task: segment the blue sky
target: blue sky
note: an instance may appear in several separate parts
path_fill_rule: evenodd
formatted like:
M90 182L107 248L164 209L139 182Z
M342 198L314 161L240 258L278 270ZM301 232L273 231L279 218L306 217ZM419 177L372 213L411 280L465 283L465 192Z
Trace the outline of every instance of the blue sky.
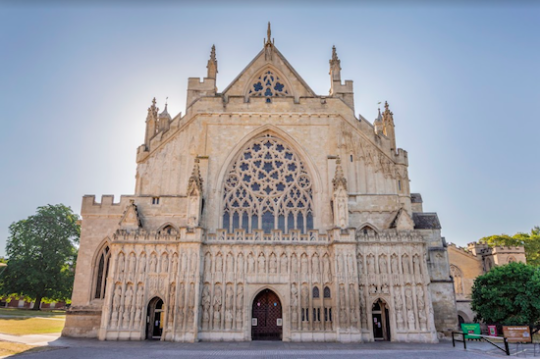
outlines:
M374 2L297 3L275 2L264 4L208 2L196 5L187 2L121 3L71 6L59 0L43 7L38 1L22 7L10 2L0 4L0 105L1 111L0 156L0 256L4 253L9 224L34 213L37 206L61 202L79 212L83 194L132 194L134 187L136 149L143 141L146 110L155 95L161 108L167 96L171 115L185 110L187 77L204 77L210 48L215 43L219 63L218 90L223 90L262 48L267 22L271 21L275 44L316 93L326 95L330 86L328 66L332 45L336 45L342 66L342 78L354 80L356 111L371 121L377 116L377 102L388 100L395 119L398 145L409 152L411 191L423 193L425 211L437 211L447 240L462 245L490 234L526 231L540 224L540 174L538 139L540 121L537 108L540 103L540 7L532 2L496 2L493 7L481 2L459 2L431 7L428 2L378 4Z

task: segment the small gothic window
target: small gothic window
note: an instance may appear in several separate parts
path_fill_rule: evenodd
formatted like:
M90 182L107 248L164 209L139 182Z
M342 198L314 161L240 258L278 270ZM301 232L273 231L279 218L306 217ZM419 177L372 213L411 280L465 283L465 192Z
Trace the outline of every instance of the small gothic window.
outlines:
M289 93L283 82L281 81L279 77L269 70L265 70L255 81L252 85L249 91L249 96L267 97L266 103L271 103L270 97L289 96Z
M154 205L158 205L159 203L159 199L160 201L159 197L153 197L152 200L152 204Z
M350 162L353 162L353 156L351 153L350 158Z
M96 278L95 285L95 290L94 299L103 299L105 296L106 287L110 261L111 254L108 246L105 246L100 252L97 260L98 260L95 277Z
M319 288L315 286L314 288L313 286L313 298L319 298Z
M173 226L169 225L164 226L159 232L159 234L166 235L176 234L176 230Z
M307 230L313 229L313 192L311 179L303 163L295 152L279 139L268 134L256 138L247 144L243 151L238 154L229 169L224 181L223 202L223 228L232 231L238 228L244 228L248 233L256 229L262 229L267 234L276 228L286 232L296 228L305 234Z
M517 261L516 260L515 258L511 256L511 257L508 258L508 263L512 263Z
M401 180L398 180L398 188L400 192L402 189Z
M329 287L325 287L324 290L324 298L331 298L331 292Z

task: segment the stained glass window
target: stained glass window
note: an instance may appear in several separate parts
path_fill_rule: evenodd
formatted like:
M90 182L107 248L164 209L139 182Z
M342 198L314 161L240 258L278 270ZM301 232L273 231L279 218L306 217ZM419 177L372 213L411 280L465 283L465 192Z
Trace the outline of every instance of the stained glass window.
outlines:
M266 234L275 229L279 229L285 232L298 228L303 233L313 228L313 213L312 186L310 177L304 165L296 153L276 137L268 134L252 140L236 158L229 169L224 182L223 228L233 231L238 228L244 228L249 232L255 229L262 229Z

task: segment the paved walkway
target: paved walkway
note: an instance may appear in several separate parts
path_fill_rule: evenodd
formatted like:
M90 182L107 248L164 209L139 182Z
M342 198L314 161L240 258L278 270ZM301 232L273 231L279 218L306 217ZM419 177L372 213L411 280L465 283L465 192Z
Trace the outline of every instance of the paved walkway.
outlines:
M158 358L162 359L173 358L282 358L331 359L335 358L344 359L355 358L376 359L425 359L429 358L442 359L453 359L457 358L472 359L497 358L505 357L504 353L493 351L483 343L474 343L468 346L470 350L465 350L461 347L453 348L450 341L443 341L438 344L394 343L383 342L354 344L328 343L294 343L257 341L249 342L219 342L179 343L152 341L100 341L93 339L73 339L59 337L57 333L55 338L53 335L12 336L0 335L0 340L19 339L16 341L34 345L42 345L47 342L51 350L41 352L24 354L25 358L47 359L60 358L84 358L107 359L138 358Z

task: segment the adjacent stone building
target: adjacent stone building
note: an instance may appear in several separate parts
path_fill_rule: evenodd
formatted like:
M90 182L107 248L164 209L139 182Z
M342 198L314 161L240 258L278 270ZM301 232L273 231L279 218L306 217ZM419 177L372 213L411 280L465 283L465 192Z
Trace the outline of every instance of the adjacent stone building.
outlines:
M459 322L464 323L473 323L475 315L471 308L471 299L472 287L475 279L480 275L484 274L490 270L495 266L507 264L513 262L521 262L526 263L526 260L524 247L490 247L486 244L474 242L468 244L468 248L462 248L450 243L448 247L448 252L450 263L450 269L454 284L456 300L456 306Z
M116 204L111 196L103 196L98 203L94 196L83 196L81 239L72 303L63 335L81 337L98 337L103 340L157 338L172 341L277 339L287 341L330 341L353 342L380 340L433 342L458 326L447 248L436 213L423 213L420 194L410 194L407 151L397 148L393 114L387 103L372 124L354 111L353 81L341 81L341 62L334 47L330 61L330 94L317 96L275 46L269 29L263 48L230 85L219 93L216 87L218 64L213 47L205 79L189 78L186 113L170 117L166 107L160 114L154 100L147 113L145 143L138 148L135 195L122 196Z

